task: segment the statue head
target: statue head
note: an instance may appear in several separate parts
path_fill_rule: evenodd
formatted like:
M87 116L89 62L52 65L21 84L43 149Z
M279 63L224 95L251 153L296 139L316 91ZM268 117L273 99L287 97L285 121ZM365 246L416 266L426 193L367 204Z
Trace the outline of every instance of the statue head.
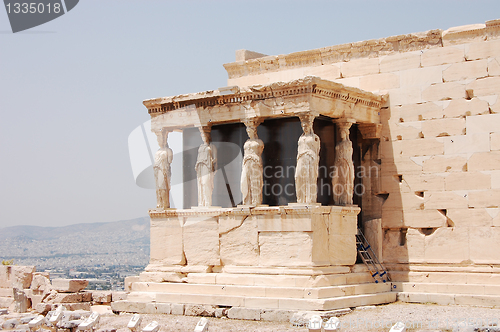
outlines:
M201 138L202 138L204 144L209 145L211 140L211 132L210 127L203 127L199 128L201 134Z
M313 122L315 117L314 115L310 114L303 114L299 116L301 122L301 126L303 130L304 134L306 134L307 135L312 133Z
M162 148L168 147L167 139L168 137L168 130L167 132L164 128L161 132L157 132L156 135L157 135L157 139L158 145Z

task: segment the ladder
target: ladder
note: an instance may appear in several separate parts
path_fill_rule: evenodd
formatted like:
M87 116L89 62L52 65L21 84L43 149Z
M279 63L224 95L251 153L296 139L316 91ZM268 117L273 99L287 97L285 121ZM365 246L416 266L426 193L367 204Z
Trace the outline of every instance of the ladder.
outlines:
M370 245L361 231L358 227L358 232L356 235L356 243L357 251L363 262L365 264L376 283L380 281L384 282L390 281L390 277L385 269L381 264L377 258Z

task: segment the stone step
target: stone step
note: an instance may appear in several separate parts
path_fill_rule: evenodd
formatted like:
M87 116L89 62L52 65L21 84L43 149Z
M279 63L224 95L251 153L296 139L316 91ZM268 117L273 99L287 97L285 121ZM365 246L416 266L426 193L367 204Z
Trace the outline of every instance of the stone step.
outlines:
M435 303L441 305L450 305L454 304L459 305L469 305L489 307L493 307L500 306L500 295L483 295L461 294L430 293L404 292L399 292L397 297L399 301L411 303Z
M439 283L426 283L404 282L395 282L392 284L396 287L393 290L400 292L419 293L428 293L451 294L476 295L495 295L500 296L500 285L476 284Z
M291 298L322 299L355 295L390 292L392 287L391 283L376 283L322 287L307 288L301 287L282 287L260 286L220 285L200 284L178 283L164 283L142 282L137 282L132 285L132 292L128 295L127 299L142 298L149 302L153 293L191 294L210 295L233 296L273 297L274 298Z
M323 299L293 298L275 298L240 296L193 294L165 293L131 293L126 301L121 301L113 302L113 311L137 312L148 303L166 303L197 304L214 305L246 308L267 309L300 310L329 310L369 305L380 304L395 302L397 293L393 292L382 292L384 293L370 294L354 295Z
M248 286L274 286L278 284L284 287L315 287L372 283L375 281L366 269L359 268L360 271L353 273L344 273L317 275L284 275L262 274L234 273L206 273L196 272L187 274L187 282L197 284L235 285ZM169 272L146 272L142 273L139 281L144 282L159 282L164 281L179 282L183 279L175 273Z

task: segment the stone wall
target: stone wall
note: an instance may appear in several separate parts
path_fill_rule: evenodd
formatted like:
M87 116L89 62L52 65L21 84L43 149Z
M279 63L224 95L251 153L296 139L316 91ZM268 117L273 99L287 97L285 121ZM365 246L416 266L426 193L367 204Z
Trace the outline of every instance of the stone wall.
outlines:
M374 244L382 259L388 266L404 263L454 265L466 266L500 263L500 213L500 100L500 19L481 24L427 32L335 46L285 55L268 56L225 64L229 76L228 85L244 86L290 80L312 75L387 96L382 112L383 124L377 159L381 159L381 171L376 192L370 192L381 199L381 220L374 214L365 230L369 238L379 242Z

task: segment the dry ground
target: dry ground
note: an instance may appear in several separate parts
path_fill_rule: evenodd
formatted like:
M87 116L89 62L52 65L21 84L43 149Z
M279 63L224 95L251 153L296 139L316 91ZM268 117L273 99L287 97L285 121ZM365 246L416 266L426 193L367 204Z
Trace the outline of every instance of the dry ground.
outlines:
M453 331L459 323L465 323L471 326L486 326L492 323L500 325L500 309L468 306L444 306L429 304L411 304L398 302L391 304L358 308L346 315L339 317L341 322L341 331L389 331L391 326L399 320L407 324L407 331ZM258 321L245 321L229 319L209 318L209 332L236 332L251 331L274 332L294 331L298 332L309 331L304 327L295 327L288 323L281 323ZM200 317L168 315L158 315L148 314L143 316L142 327L154 320L160 322L160 332L193 331ZM132 314L122 314L118 315L108 314L101 317L99 329L104 330L117 329L117 332L129 332L126 326ZM7 318L12 318L12 315L0 316L0 324Z

